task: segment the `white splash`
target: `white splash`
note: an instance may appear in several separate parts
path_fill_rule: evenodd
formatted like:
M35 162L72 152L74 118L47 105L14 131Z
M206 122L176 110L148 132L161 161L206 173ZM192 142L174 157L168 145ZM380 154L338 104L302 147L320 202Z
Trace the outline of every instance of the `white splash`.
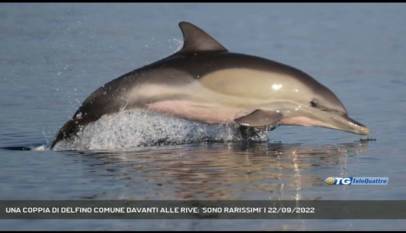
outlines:
M168 116L158 113L138 109L136 110L128 110L109 115L105 115L95 122L89 124L80 131L77 137L70 141L62 141L53 148L56 150L96 150L119 151L130 150L146 146L169 145L205 142L220 142L241 141L241 134L237 125L211 125L189 121L187 120ZM265 133L256 139L263 141L268 139Z
M175 46L174 52L173 50L173 53L177 52L182 49L183 45L183 43L184 43L182 39L174 38L170 39L172 40L168 40L170 44L170 46L169 46L172 50Z
M32 147L31 150L36 151L47 151L48 149L47 145L39 145L41 146Z

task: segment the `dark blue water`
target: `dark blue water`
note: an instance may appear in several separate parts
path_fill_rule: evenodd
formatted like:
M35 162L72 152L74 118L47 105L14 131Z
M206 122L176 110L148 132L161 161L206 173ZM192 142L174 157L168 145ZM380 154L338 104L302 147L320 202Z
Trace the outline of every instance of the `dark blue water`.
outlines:
M406 65L406 29L403 25L406 20L406 4L60 4L43 3L39 4L0 4L0 148L0 200L17 199L178 199L305 200L322 199L404 199L406 192L404 177L406 122ZM48 144L65 121L70 118L79 105L93 90L124 73L173 53L181 44L181 34L176 23L186 19L203 28L226 46L231 51L257 55L289 64L307 72L334 91L346 106L352 117L368 126L375 141L363 142L358 136L321 128L281 127L271 132L269 142L245 145L240 143L201 143L148 147L130 152L78 152L34 151L28 149ZM0 229L171 229L303 229L405 229L405 221L297 220L236 220L230 221L208 220L138 220L92 221L84 220L2 220ZM322 181L328 176L389 176L389 186L328 186Z

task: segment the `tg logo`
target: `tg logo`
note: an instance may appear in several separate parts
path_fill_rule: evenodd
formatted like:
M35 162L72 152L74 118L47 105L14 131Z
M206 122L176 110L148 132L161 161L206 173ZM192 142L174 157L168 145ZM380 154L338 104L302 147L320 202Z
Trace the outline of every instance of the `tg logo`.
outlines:
M352 178L350 177L345 178L339 177L329 177L325 179L325 183L327 183L329 185L350 185L352 180Z

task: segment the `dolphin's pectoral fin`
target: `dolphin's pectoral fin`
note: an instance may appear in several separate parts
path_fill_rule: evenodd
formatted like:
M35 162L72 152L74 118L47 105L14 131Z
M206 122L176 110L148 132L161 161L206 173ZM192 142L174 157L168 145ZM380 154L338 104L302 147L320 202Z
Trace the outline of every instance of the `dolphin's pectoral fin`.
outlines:
M234 120L234 121L243 126L254 127L258 128L273 127L282 119L282 114L273 111L255 110L255 111L247 115L238 118Z
M183 48L178 53L190 53L202 51L210 51L225 52L228 50L218 42L212 37L201 29L194 25L188 22L179 22L179 26L183 34L184 41Z

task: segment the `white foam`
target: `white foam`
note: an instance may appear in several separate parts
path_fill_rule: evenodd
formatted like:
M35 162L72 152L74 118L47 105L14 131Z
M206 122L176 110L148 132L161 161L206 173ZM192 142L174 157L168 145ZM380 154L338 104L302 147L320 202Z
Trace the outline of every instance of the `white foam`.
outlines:
M189 121L187 120L168 116L158 113L138 109L136 110L128 110L113 114L103 116L95 122L89 124L82 129L74 140L68 141L62 141L53 147L56 150L101 150L114 151L131 150L141 147L162 145L181 144L205 142L223 142L238 141L242 140L240 132L237 125L211 125ZM265 131L253 140L259 141L265 141L269 140Z
M48 149L47 145L39 145L41 146L32 147L31 150L36 151L44 151L48 150Z

